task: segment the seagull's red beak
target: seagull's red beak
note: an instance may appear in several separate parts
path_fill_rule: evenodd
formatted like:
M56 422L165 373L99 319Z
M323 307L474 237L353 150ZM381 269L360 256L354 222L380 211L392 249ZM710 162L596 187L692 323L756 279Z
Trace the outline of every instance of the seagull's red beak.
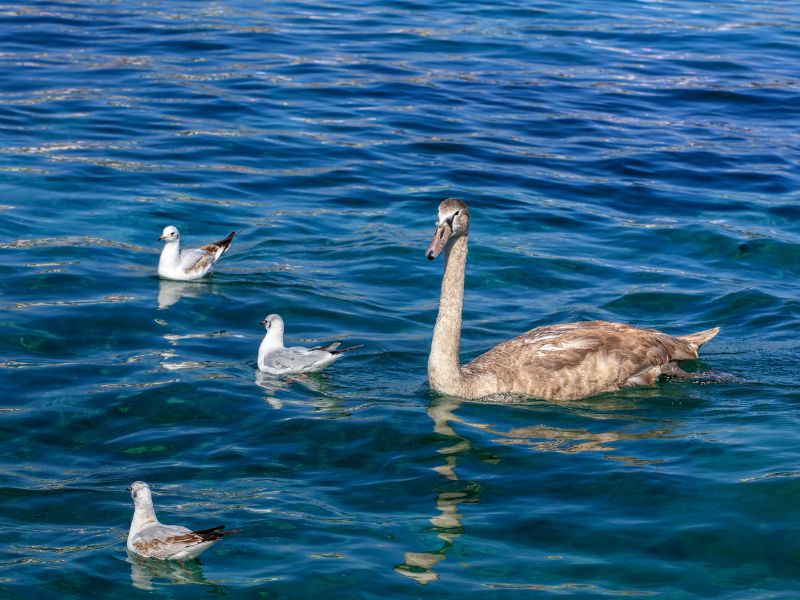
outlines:
M267 322L265 318L264 320L261 321L260 324L266 326Z
M166 239L162 234L158 239L161 241L165 241Z

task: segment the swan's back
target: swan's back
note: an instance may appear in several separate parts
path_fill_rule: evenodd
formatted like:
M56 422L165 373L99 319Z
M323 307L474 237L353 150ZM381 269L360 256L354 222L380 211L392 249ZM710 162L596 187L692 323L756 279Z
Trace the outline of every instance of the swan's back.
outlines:
M479 397L485 389L494 388L492 393L512 393L528 395L547 400L570 400L616 390L629 385L644 385L653 383L662 372L669 373L673 364L678 361L696 359L699 346L716 335L718 328L683 337L671 336L653 329L640 329L626 324L600 321L587 321L539 327L498 345L462 367L465 383L475 391L474 397Z

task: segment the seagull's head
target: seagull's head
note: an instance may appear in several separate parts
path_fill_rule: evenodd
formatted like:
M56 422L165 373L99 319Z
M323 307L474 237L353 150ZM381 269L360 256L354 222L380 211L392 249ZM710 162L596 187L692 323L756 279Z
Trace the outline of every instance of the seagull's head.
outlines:
M261 324L265 326L267 332L273 331L277 331L279 330L282 334L284 327L284 323L282 318L277 314L270 314L261 321Z
M131 494L135 505L139 505L143 503L151 503L151 493L149 485L147 483L140 481L136 481L126 488Z
M469 209L464 201L454 198L450 198L440 202L433 238L426 251L426 257L430 260L435 259L444 249L450 240L460 236L466 235L468 231L470 218Z
M174 242L179 240L180 236L177 228L171 225L164 228L160 237L159 240L166 242Z

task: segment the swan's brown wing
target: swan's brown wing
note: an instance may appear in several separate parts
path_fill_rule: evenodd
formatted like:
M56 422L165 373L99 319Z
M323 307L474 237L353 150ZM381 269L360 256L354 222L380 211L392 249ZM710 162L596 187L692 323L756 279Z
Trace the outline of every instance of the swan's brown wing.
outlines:
M660 375L660 369L652 369L672 362L697 358L697 346L689 341L650 329L640 329L626 324L598 321L590 321L540 327L500 344L461 368L466 377L493 376L502 390L549 399L573 399L618 389L625 385L650 382ZM642 382L636 379L642 372L649 375Z

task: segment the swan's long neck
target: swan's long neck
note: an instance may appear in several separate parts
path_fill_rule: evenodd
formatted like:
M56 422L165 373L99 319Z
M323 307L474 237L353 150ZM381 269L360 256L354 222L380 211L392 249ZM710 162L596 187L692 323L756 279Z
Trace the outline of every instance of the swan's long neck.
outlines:
M159 270L166 268L173 268L179 265L180 259L180 240L165 243L159 260Z
M465 272L467 253L467 236L463 235L453 239L445 249L444 267L438 316L434 330L428 365L428 376L431 387L436 391L447 394L458 395L464 383L459 363L461 329Z

